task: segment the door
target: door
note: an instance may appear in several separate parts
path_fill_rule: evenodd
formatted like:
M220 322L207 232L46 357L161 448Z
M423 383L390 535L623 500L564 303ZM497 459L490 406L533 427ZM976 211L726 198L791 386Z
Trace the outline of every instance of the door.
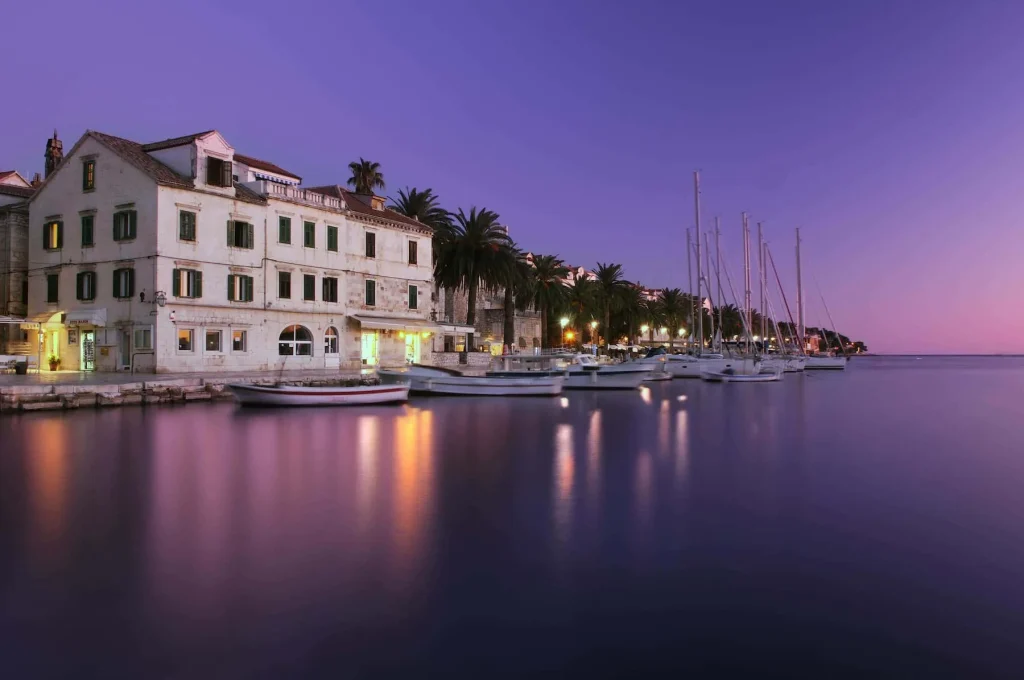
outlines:
M80 340L81 350L81 358L80 362L81 370L86 371L95 371L95 332L91 330L86 331L82 331Z
M121 330L119 337L119 350L121 361L121 367L124 371L131 367L131 332L127 330Z
M368 366L375 366L379 364L378 341L378 336L377 332L363 332L361 340L361 356L362 364Z
M333 327L328 327L325 333L324 341L325 361L326 368L340 368L339 339L337 329Z
M407 363L414 364L420 363L420 357L421 339L419 335L415 333L410 333L406 335L405 342L406 347L405 352L405 358Z

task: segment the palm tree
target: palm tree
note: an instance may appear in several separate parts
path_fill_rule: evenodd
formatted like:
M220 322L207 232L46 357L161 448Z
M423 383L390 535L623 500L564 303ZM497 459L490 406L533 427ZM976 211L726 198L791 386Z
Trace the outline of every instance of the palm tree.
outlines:
M568 275L568 269L560 259L551 255L535 255L534 264L530 277L530 286L532 290L532 300L535 307L541 312L542 326L542 339L541 344L543 348L551 348L550 333L550 324L552 311L559 309L565 304L567 296L567 290L564 282Z
M402 215L416 219L420 222L435 229L446 227L452 225L451 213L439 206L439 198L430 188L420 191L415 188L409 188L398 191L398 199L391 198L391 208Z
M467 216L461 209L454 215L455 221L450 227L443 227L435 232L434 244L435 252L434 274L436 283L447 289L466 288L468 295L467 326L474 326L476 319L476 302L479 285L494 288L500 285L512 244L506 229L499 224L499 216L490 210L472 208ZM467 351L473 351L473 333L467 336Z
M504 314L503 343L510 346L515 343L515 310L525 311L529 307L532 296L532 281L530 277L530 271L532 267L526 259L525 254L514 245L510 243L505 255L504 268L502 276L502 284L504 288L503 310Z
M687 307L687 302L681 290L677 288L662 290L659 299L662 314L669 329L669 342L670 350L674 348L674 341L680 325L680 321L685 318Z
M567 296L567 304L569 311L570 323L574 330L578 345L582 342L582 327L593 316L592 311L595 305L596 284L583 276L575 278L572 286L568 287Z
M643 305L643 319L648 328L649 338L649 342L653 344L653 338L655 329L664 323L664 316L660 299L645 299Z
M349 168L352 174L347 183L354 188L356 194L372 195L375 188L385 189L385 184L384 177L380 170L380 164L375 162L368 161L360 157L359 161L349 163Z
M727 304L721 307L722 328L721 332L724 340L727 337L740 336L744 334L743 325L743 316L742 311L735 305L731 304Z
M611 313L612 309L620 304L622 294L629 283L622 278L622 267L618 264L608 264L598 263L595 282L595 300L603 315L603 325L602 330L605 335L605 346L607 351L610 340L610 334L609 330Z
M644 318L645 306L645 300L642 294L643 286L637 284L628 286L624 289L620 304L621 321L625 327L628 343L632 345L635 341L637 325L640 320Z

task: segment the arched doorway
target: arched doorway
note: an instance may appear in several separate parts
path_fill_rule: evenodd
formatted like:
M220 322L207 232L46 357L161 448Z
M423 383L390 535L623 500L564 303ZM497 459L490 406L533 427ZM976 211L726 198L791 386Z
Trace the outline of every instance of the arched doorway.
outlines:
M326 329L324 337L325 368L340 368L339 337L337 329L331 326Z

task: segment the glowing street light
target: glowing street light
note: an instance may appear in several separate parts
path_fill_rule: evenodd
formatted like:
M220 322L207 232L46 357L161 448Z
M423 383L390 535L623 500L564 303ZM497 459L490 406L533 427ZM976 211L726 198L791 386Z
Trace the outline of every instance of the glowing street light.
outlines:
M570 330L565 333L565 336L567 340L571 341L573 340L575 336L574 332Z
M591 329L596 329L596 328L598 325L598 321L594 320L590 322Z
M685 336L685 328L680 328L678 331L678 335L681 337Z
M559 322L560 324L563 329L568 325L569 321L568 317L561 317Z
M667 327L663 327L661 328L660 329L660 333L664 335L665 334L667 334L668 330L668 328Z
M642 333L647 333L649 330L649 326L645 324L643 325L642 325L640 330L641 330Z

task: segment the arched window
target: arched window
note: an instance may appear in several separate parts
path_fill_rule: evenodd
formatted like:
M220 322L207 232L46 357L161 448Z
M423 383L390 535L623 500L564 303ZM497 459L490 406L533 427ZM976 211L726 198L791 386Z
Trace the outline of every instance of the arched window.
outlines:
M325 339L324 343L325 349L325 354L338 354L338 332L333 326L327 328L325 332Z
M527 342L525 337L523 336L519 336L517 346L521 348L525 347L527 346Z
M534 348L540 347L540 338L534 337L532 341L533 345Z
M303 356L312 356L313 352L313 341L312 335L308 329L300 325L292 325L284 329L279 338L279 355L286 356L298 355Z

